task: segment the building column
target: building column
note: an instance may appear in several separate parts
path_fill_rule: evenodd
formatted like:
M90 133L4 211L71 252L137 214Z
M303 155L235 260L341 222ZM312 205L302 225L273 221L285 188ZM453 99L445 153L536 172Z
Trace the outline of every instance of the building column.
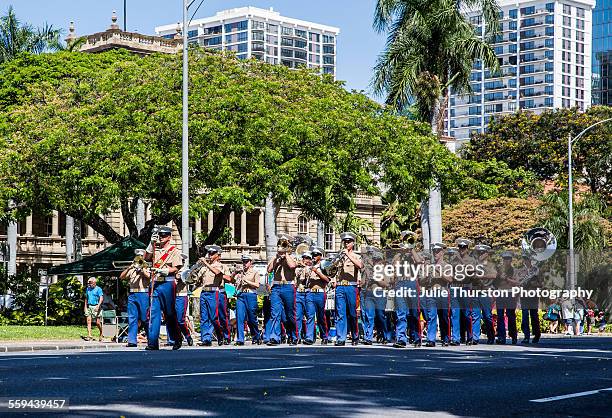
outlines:
M30 236L34 235L33 234L33 215L28 215L26 218L26 228L25 235Z
M95 238L95 232L93 228L91 226L87 225L86 239L87 238L91 239Z
M54 237L58 237L59 235L59 215L58 211L54 210L52 213L52 231L51 236Z
M65 235L66 257L66 262L69 263L74 261L74 218L70 216L66 216L65 229Z
M145 224L145 205L142 199L137 199L136 206L136 212L135 221L138 232L140 235L140 231L144 228Z
M196 234L200 234L202 231L202 219L201 217L197 217L195 220L195 232Z
M235 212L233 211L231 211L229 217L229 227L231 235L231 239L230 244L234 244L235 242Z
M260 207L259 211L258 222L258 246L265 246L265 238L264 217L264 209Z
M210 233L213 228L214 222L214 214L213 210L210 210L208 214L207 221L208 225L207 226L207 233Z
M242 210L240 220L241 224L240 245L245 246L247 246L247 212L244 210Z
M9 221L7 229L7 235L8 257L8 265L7 272L9 276L16 276L16 264L17 242L17 222L13 221Z

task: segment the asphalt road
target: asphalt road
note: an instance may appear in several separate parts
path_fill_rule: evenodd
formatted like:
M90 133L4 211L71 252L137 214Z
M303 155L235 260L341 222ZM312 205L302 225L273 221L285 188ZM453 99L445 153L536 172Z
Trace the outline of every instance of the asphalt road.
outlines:
M571 416L612 416L612 338L608 337L543 339L538 346L474 346L396 349L378 346L338 347L259 347L187 348L176 351L146 352L140 348L101 352L56 352L48 354L0 355L0 396L5 404L8 398L68 399L71 408L61 415L80 416L183 416L192 415L271 416L288 415L311 416L529 416L548 417ZM30 416L41 416L40 412L31 412ZM5 408L0 416L8 414Z

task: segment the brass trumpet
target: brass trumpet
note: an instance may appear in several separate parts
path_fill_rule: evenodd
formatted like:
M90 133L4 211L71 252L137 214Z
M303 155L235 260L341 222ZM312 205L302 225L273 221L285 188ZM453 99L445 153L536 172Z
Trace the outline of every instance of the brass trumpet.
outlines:
M150 267L150 263L144 260L145 250L141 249L135 249L135 258L131 262L121 261L115 261L112 263L115 268L119 268L124 269L130 267L137 271L141 271Z

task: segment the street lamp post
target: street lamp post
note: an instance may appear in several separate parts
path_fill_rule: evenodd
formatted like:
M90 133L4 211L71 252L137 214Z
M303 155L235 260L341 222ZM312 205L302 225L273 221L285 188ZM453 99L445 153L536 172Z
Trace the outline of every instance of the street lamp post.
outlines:
M568 199L569 203L568 218L569 229L568 233L569 237L569 283L572 289L575 283L575 266L574 249L573 218L573 186L572 163L572 144L582 137L587 132L596 126L612 120L612 118L608 118L597 122L587 127L576 136L572 138L571 133L568 137Z
M183 118L182 127L182 212L181 216L182 230L182 239L183 245L182 252L186 254L185 265L189 265L189 249L190 245L189 222L189 207L188 166L188 92L188 30L187 25L188 13L188 9L191 3L189 0L182 0L183 4L183 23L182 27L183 43L183 66L182 79L183 83L182 106L182 114Z

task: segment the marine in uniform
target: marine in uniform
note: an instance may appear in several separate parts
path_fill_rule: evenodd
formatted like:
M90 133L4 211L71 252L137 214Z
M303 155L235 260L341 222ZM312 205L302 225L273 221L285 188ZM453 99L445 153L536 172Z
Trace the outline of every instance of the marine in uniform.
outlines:
M454 285L463 287L465 289L473 289L474 274L466 274L467 266L472 266L469 273L474 273L477 262L475 258L470 255L469 248L472 242L465 238L458 238L456 241L458 251L451 260L451 264L455 265L455 276ZM479 315L477 320L474 316L474 298L465 297L459 300L460 314L462 318L466 321L466 345L473 345L473 323L480 320ZM455 311L453 308L451 312L452 318L452 327L458 331L460 330L460 318L452 315ZM457 273L457 266L462 266L463 272ZM456 345L454 337L450 345ZM461 279L458 274L462 275Z
M150 279L150 274L142 269L134 266L130 266L121 273L120 280L128 280L129 289L128 304L127 308L128 312L128 340L127 347L137 347L138 330L142 324L148 334L149 293ZM145 255L145 250L136 250L136 254L139 258Z
M321 270L320 265L324 251L319 247L315 246L310 249L313 259L313 263L312 272L307 283L306 304L306 336L304 342L307 345L313 344L315 340L315 319L318 326L320 337L323 345L328 344L329 340L329 333L325 311L325 305L327 297L325 289L330 280Z
M299 343L304 335L305 337L305 329L303 330L303 325L307 315L307 296L308 284L313 274L312 267L312 255L309 251L305 251L302 255L301 263L299 265L296 269L296 321L298 340Z
M411 270L409 272L404 271L402 277L396 277L396 289L404 293L405 295L395 296L395 308L397 317L396 322L396 340L393 346L396 348L402 348L406 347L408 340L416 347L421 346L421 341L422 333L420 321L420 293L418 277L412 277L413 267L424 263L423 257L418 253L414 247L411 248L402 243L398 252L393 258L392 263L395 267L399 262L402 265L408 265ZM402 241L412 233L409 231L402 231Z
M530 343L537 344L541 336L541 332L538 313L539 303L538 298L530 297L521 297L521 308L522 314L521 325L521 329L524 335L524 339L520 342L523 344L529 344L531 335L530 328L530 321L533 334L533 339ZM537 288L538 284L539 271L538 267L534 265L531 258L527 253L522 255L523 266L519 268L517 273L521 286L526 289L532 289Z
M297 263L293 256L287 251L279 251L276 257L269 262L267 269L268 273L273 273L273 278L271 290L271 306L270 333L268 345L278 345L281 341L281 325L284 313L286 320L285 325L288 343L292 345L296 344L299 337L297 333L296 318L296 302L295 271ZM278 240L290 240L289 236L282 234Z
M231 277L235 284L236 288L236 316L237 336L235 345L242 346L245 340L244 331L244 324L246 321L249 327L253 344L262 344L262 336L260 333L258 325L257 312L258 305L257 300L257 290L260 284L260 275L258 271L253 268L253 260L251 256L247 254L243 254L241 258L242 264L242 270L233 273Z
M179 349L182 344L182 338L177 319L175 300L176 290L176 275L183 263L179 250L170 243L172 228L161 225L153 235L145 254L145 260L153 260L153 266L151 270L154 280L151 287L151 302L147 350L158 350L162 311L167 325L169 334L174 341L173 349Z
M230 280L226 273L226 267L220 262L222 250L220 246L214 245L207 245L205 249L207 253L205 257L201 257L198 261L201 265L201 273L195 282L196 286L202 286L200 297L200 331L201 341L198 345L207 346L211 346L212 342L213 332L215 332L219 346L225 344L225 332L219 319L219 312L222 306L220 300L222 297L221 290L224 286L225 281Z
M496 344L506 344L506 334L505 315L508 319L508 333L512 340L512 344L517 344L516 309L516 300L510 296L506 298L496 298L497 322L497 335ZM501 253L502 265L498 272L498 277L496 283L496 289L509 289L519 284L515 270L512 265L512 262L514 254L510 251L505 251Z
M189 304L188 285L181 280L177 280L176 291L176 310L179 327L181 333L185 338L189 346L193 346L194 344L190 329L187 322L187 313ZM167 345L174 345L174 342L169 332ZM183 262L186 258L186 255L182 255ZM185 266L181 270L182 272L185 268ZM180 273L176 275L180 277Z
M365 266L362 272L362 276L360 298L362 319L364 334L363 345L372 345L375 327L379 334L379 338L383 344L390 342L392 338L385 315L385 311L387 299L383 292L391 287L391 277L377 271L376 277L374 273L375 266L384 266L384 256L381 250L373 248L368 251L368 256L364 262Z
M491 297L481 296L474 299L472 320L473 338L472 343L475 345L479 343L481 332L481 318L483 323L487 337L487 344L494 344L495 339L492 312L492 301ZM497 271L495 265L489 260L491 249L489 245L480 244L475 246L475 252L478 259L478 263L484 270L482 276L474 278L474 288L482 290L489 289L492 285L497 276Z
M348 330L350 330L352 339L352 344L357 346L359 338L357 308L359 277L359 272L364 267L360 255L354 252L354 247L356 239L356 235L350 232L343 232L340 237L344 248L341 253L343 258L335 283L336 325L337 337L335 345L340 346L345 345Z
M433 258L427 269L429 274L425 277L421 288L425 287L428 292L437 292L434 296L428 296L424 298L423 305L424 314L427 322L426 337L426 347L434 347L436 343L438 324L440 321L440 333L443 346L449 345L450 337L448 334L448 311L440 308L447 305L447 298L437 295L444 289L448 291L448 287L452 280L452 275L448 269L449 264L444 261L444 251L446 247L443 243L432 243L431 248Z

